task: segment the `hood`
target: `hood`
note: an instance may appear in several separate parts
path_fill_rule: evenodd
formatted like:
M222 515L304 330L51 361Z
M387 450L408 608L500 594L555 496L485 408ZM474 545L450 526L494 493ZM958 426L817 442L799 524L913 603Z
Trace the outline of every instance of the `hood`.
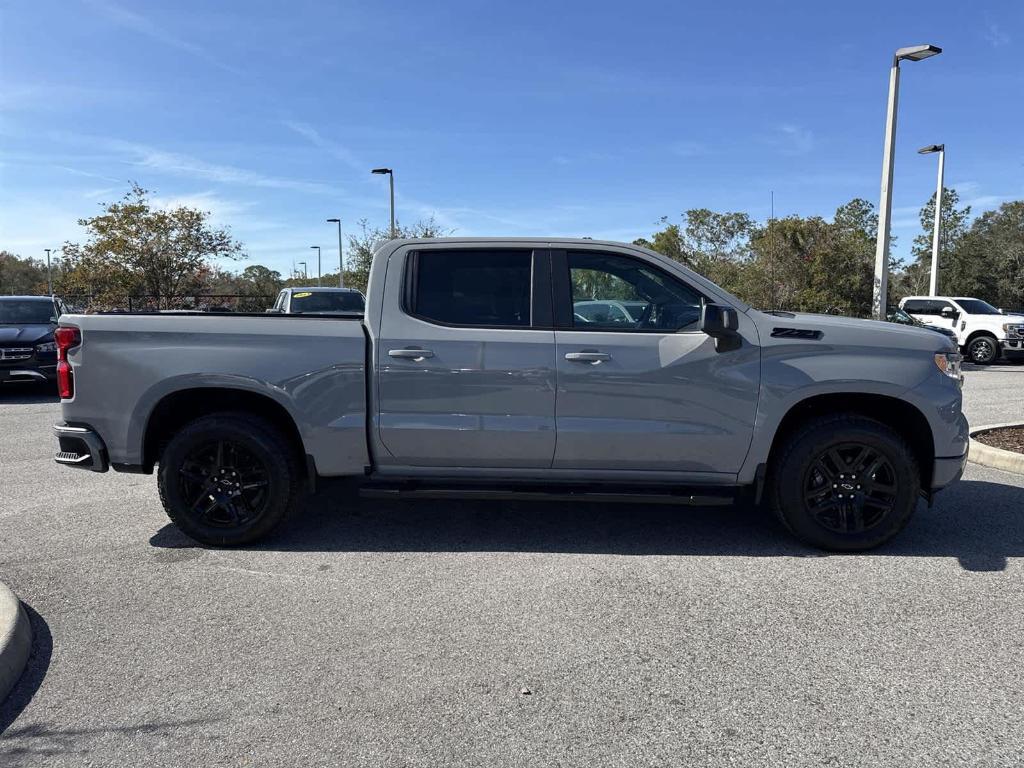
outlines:
M859 319L840 316L804 313L787 313L780 315L758 312L754 312L763 343L770 339L782 342L797 341L792 338L777 338L772 335L776 329L792 329L818 331L822 334L819 340L804 342L831 345L872 346L891 348L903 348L935 352L956 347L951 339L929 329L882 321Z
M0 325L0 344L9 345L18 343L35 344L47 341L52 341L53 333L55 326L48 324L28 324L26 325Z

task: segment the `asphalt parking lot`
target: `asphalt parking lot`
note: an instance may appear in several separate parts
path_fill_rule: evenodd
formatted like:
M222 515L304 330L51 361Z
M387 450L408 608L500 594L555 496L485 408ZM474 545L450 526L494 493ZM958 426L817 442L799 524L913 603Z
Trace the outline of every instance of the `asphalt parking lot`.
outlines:
M1024 738L1024 477L970 465L963 481L920 511L900 539L868 555L824 556L795 544L768 519L750 508L695 510L635 505L351 501L339 492L322 495L274 541L248 550L220 551L198 548L166 524L152 477L76 472L53 465L50 425L59 419L59 404L37 391L9 388L0 391L0 575L30 607L36 642L30 667L0 712L0 762L6 768L42 765L523 766L1021 764ZM1024 366L995 366L966 373L966 410L975 425L1024 417Z

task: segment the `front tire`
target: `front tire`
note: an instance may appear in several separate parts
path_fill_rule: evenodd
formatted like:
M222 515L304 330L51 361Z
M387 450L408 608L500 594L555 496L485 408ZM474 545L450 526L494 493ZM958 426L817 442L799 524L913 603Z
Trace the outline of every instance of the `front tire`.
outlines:
M284 521L299 495L301 475L293 451L279 430L263 419L246 413L219 413L202 417L190 423L174 435L164 450L159 463L158 486L161 501L168 516L185 534L201 543L214 546L235 546L251 543L266 536Z
M850 552L872 549L893 538L906 526L916 507L920 484L918 467L910 447L896 432L876 420L854 415L841 415L817 419L800 428L789 440L772 469L771 488L773 507L782 524L803 542L825 550Z
M971 362L980 365L987 365L995 362L999 355L999 347L998 342L995 337L987 335L983 335L972 339L967 348L968 356Z

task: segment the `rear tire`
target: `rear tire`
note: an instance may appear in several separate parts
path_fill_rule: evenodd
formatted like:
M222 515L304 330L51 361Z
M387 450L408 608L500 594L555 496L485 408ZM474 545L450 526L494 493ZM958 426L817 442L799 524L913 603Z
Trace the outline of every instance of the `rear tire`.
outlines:
M968 357L971 362L980 365L987 365L995 362L999 355L999 347L998 342L995 337L988 335L981 335L971 340L967 348Z
M163 451L159 462L158 487L161 501L168 516L185 534L201 543L214 546L235 546L251 543L266 536L284 521L300 496L301 474L294 451L280 431L266 420L248 413L218 413L202 417L190 423L175 434Z
M770 488L773 509L784 526L803 542L825 550L850 552L868 550L889 541L907 525L916 507L920 483L918 466L910 447L896 432L874 419L848 414L819 418L805 425L790 438L772 468Z

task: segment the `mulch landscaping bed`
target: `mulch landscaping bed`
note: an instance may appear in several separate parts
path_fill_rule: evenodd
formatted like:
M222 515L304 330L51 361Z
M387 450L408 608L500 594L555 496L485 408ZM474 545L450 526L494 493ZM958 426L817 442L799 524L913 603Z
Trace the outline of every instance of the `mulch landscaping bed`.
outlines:
M990 446L1020 453L1024 453L1024 426L1017 426L994 429L975 436L975 440Z

